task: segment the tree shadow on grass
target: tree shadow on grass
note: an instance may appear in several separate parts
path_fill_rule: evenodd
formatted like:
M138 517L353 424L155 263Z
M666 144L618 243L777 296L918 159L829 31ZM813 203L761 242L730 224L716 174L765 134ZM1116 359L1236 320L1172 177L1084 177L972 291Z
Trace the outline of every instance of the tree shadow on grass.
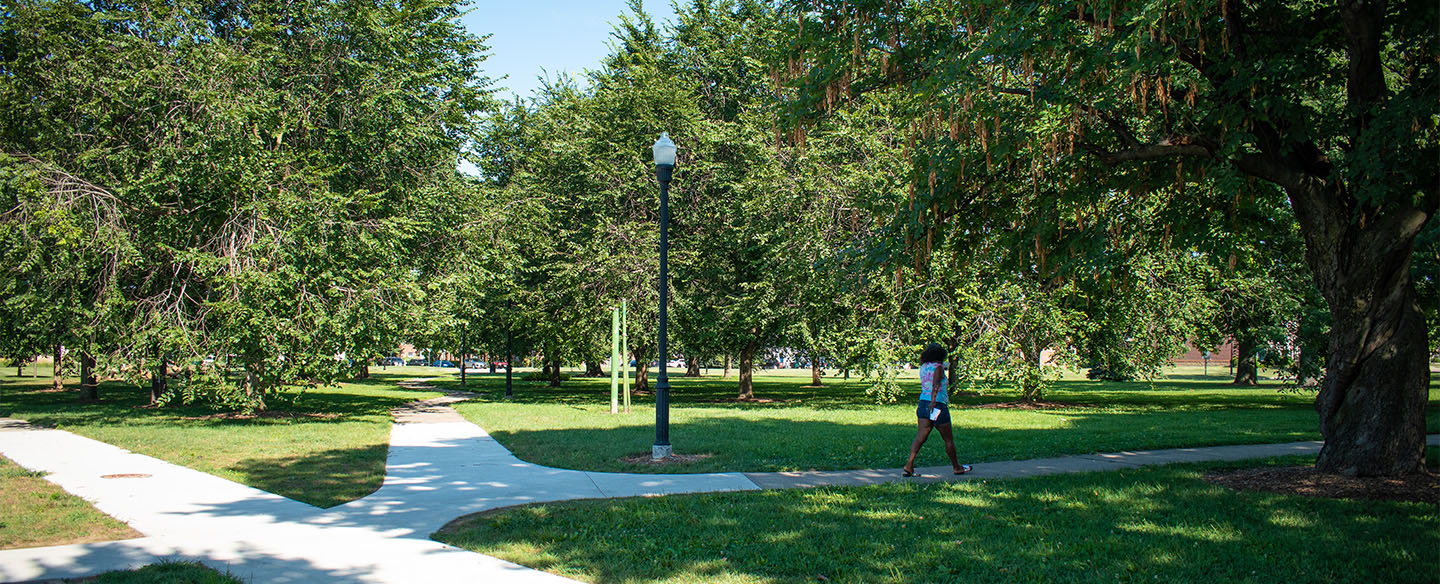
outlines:
M882 413L872 422L839 422L813 418L691 417L672 411L669 437L676 453L711 456L689 463L656 466L623 462L622 457L648 452L654 440L653 420L643 418L614 427L507 429L487 429L493 437L522 460L551 467L611 472L673 473L708 472L760 472L900 468L916 431L912 410ZM1255 410L1218 415L1207 412L1068 412L1063 415L984 411L981 418L959 410L952 410L958 454L962 463L1031 459L1106 452L1239 444L1276 443L1319 439L1313 414L1303 410ZM919 466L948 466L939 434L932 434L916 459Z
M1312 408L1314 396L1308 393L1281 393L1278 388L1236 388L1212 381L1165 381L1152 384L1139 382L1061 381L1054 384L1048 398L1074 404L1079 407L1127 407L1151 409ZM755 401L736 401L736 381L730 379L676 377L671 380L670 404L677 407L754 410L800 407L835 409L876 406L875 397L865 393L867 384L857 379L846 382L827 381L825 387L810 387L808 378L762 377L755 380ZM552 404L581 405L608 404L610 400L609 379L572 378L556 389L541 381L513 381L513 398L504 398L504 374L472 376L465 387L460 387L456 379L436 379L432 384L446 389L465 390L482 394L480 400L521 404ZM975 405L1010 402L1019 399L1019 394L1005 386L953 397L956 404ZM909 388L902 401L913 400L918 394L918 380L901 380ZM631 396L633 405L649 405L655 403L653 394ZM974 388L967 385L957 389L968 391Z
M816 388L808 387L809 378L757 378L754 383L756 397L767 401L736 402L736 383L734 379L676 377L671 378L671 403L687 403L695 407L750 408L784 407L798 404L815 405L831 404L836 405L863 403L869 400L858 380ZM579 404L609 403L610 389L609 378L585 378L573 377L557 388L549 387L546 381L522 381L518 377L512 383L513 397L506 401L513 403L546 403ZM482 393L484 401L504 401L505 379L503 373L471 375L465 387L459 386L458 378L443 378L430 381L438 387ZM654 404L653 393L632 394L632 404Z
M347 449L332 449L295 456L255 458L243 460L229 467L246 478L245 484L266 491L322 508L328 508L362 498L376 491L383 484L388 445L381 444Z
M1016 480L933 485L895 484L873 487L701 495L535 505L458 520L435 536L439 541L595 582L815 582L941 582L1288 581L1313 582L1427 581L1435 569L1433 510L1423 505L1320 500L1256 493L1238 493L1200 481L1198 467L1173 467Z

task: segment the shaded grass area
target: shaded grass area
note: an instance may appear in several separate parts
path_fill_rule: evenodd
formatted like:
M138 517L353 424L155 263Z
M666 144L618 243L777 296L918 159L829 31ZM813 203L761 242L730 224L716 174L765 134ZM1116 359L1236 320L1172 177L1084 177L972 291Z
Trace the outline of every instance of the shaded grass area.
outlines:
M91 578L71 579L63 580L69 584L243 584L243 581L227 573L222 573L199 563L191 562L165 562L133 570L110 572Z
M1204 481L1201 475L1217 469L1313 463L1313 458L1290 457L1259 462L1196 464L1021 479L932 484L898 483L869 487L674 496L534 505L460 518L433 536L439 541L582 581L642 583L965 582L1432 582L1440 569L1440 509L1428 504L1318 499L1268 493L1234 491Z
M0 456L0 549L9 549L96 542L141 537L141 535L123 523L101 512L85 501L67 493L58 486L45 480L43 474L25 470L6 458Z
M786 372L757 375L755 394L766 402L734 402L735 379L671 377L670 438L677 454L706 455L695 461L655 466L625 462L623 458L648 453L655 440L653 395L635 396L631 414L609 415L609 381L605 379L575 378L554 389L541 382L514 381L514 398L503 399L504 375L471 375L466 388L483 393L480 400L457 405L457 410L483 428L522 459L547 466L598 471L651 472L772 471L900 467L915 433L914 397L918 395L918 379L905 380L911 387L903 404L877 405L865 392L863 382L828 380L825 387L811 389L809 376ZM952 417L961 462L981 462L1124 450L1319 440L1312 393L1280 392L1277 387L1239 388L1226 385L1228 378L1185 375L1178 379L1149 383L1123 383L1076 380L1060 381L1049 392L1046 399L1070 405L1056 409L1030 410L992 407L1019 399L1017 393L1004 389L955 396ZM948 465L937 435L921 450L918 466ZM1440 390L1432 389L1428 423L1433 432L1440 424ZM437 385L459 388L454 377L435 379Z
M68 431L325 508L360 498L376 490L383 481L391 418L388 410L411 401L438 396L437 392L407 390L397 386L398 381L414 377L415 372L403 371L375 374L369 379L307 390L295 400L285 400L258 417L233 417L204 406L153 408L148 405L148 389L115 382L102 384L100 402L78 402L78 392L50 392L47 379L14 378L12 369L0 376L0 415Z

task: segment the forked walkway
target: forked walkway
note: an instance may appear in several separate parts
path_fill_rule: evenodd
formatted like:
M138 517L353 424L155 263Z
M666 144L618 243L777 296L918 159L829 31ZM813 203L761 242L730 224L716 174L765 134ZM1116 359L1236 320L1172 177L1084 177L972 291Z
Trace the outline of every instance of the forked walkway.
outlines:
M702 492L871 484L901 480L896 470L874 470L796 473L723 473L680 475L601 473L548 468L519 460L477 426L461 419L446 404L465 397L456 395L423 402L396 412L383 487L369 496L338 507L322 509L62 431L34 428L12 420L0 420L0 453L28 469L48 473L47 478L146 535L137 540L0 551L0 583L83 576L170 560L197 560L252 582L443 583L447 582L554 583L573 581L432 541L429 535L453 518L469 513L532 502ZM948 467L922 468L919 480L961 480L1103 470L1152 464L1318 453L1319 441L1287 444L1219 447L1119 453L979 464L969 475L951 477Z

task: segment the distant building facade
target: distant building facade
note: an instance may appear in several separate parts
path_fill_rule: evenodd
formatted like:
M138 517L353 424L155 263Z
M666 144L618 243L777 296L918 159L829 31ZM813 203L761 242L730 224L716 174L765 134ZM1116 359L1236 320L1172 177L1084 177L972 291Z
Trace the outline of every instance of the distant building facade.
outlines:
M1221 345L1208 353L1208 363L1213 364L1228 365L1235 354L1235 348L1232 340L1227 338ZM1173 365L1206 365L1206 353L1198 349L1192 342L1187 344L1187 352L1171 360Z

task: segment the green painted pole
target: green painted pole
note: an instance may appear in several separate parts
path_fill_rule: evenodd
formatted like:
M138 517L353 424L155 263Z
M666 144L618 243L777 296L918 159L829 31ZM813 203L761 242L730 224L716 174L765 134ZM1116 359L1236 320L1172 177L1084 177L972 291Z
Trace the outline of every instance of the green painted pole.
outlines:
M618 413L619 406L618 389L618 383L620 360L620 313L619 309L612 309L612 351L610 372L611 382L611 413L614 414Z
M621 347L622 379L624 391L624 413L630 413L630 401L631 397L630 386L629 352L628 349L628 305L626 301L622 299L621 316Z

